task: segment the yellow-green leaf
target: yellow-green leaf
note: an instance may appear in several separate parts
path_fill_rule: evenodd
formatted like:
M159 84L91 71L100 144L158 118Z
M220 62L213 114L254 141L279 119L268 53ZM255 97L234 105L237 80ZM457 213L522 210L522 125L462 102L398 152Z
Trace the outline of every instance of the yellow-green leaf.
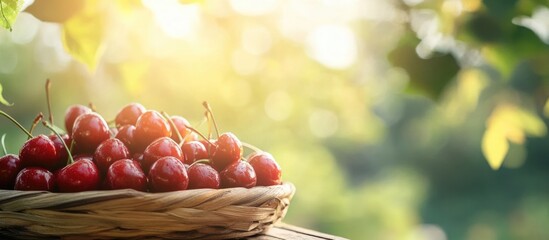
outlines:
M527 111L522 111L520 116L521 118L522 126L524 131L527 135L539 137L545 136L547 131L545 123L543 121L539 116Z
M93 11L85 11L71 18L64 23L63 28L62 38L65 49L67 50L69 54L79 61L87 65L90 70L95 70L99 58L100 58L102 51L102 45L104 30L104 24L103 17L98 10Z
M546 126L539 116L527 110L514 105L504 103L496 107L490 116L487 121L487 127L482 140L482 151L491 167L495 170L500 168L509 150L509 142L521 145L526 141L526 136L532 136L537 137L544 136L547 132Z
M484 134L482 141L482 151L492 169L495 170L499 169L501 166L509 149L509 144L507 140L504 132L498 127L491 126L487 129Z
M7 106L13 106L13 103L10 103L4 98L2 93L3 89L1 83L0 86L0 103L1 103Z
M21 6L23 2L22 0L0 0L0 25L6 29L12 30L12 25L16 18L20 10Z

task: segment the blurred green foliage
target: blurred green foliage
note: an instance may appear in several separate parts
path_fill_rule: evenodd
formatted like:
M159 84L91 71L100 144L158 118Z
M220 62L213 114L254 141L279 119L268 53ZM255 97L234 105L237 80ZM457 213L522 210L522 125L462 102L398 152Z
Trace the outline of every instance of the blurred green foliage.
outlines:
M17 19L12 32L0 30L0 80L5 98L16 105L2 108L28 127L36 114L47 110L43 85L46 78L52 79L54 122L62 127L64 110L71 104L93 102L101 114L110 119L127 103L137 101L150 108L184 116L196 125L203 119L201 101L210 101L222 131L233 131L243 140L271 152L282 165L284 179L297 185L297 192L285 221L354 239L549 239L549 232L543 224L549 222L549 170L546 128L549 109L547 104L549 71L545 65L549 60L548 9L544 0L511 0L299 1L204 1L197 4L181 4L177 1L98 1L73 5L54 15L31 4ZM7 133L9 152L16 152L26 138L6 120L0 120L0 133ZM74 24L83 13L93 17L99 10L101 19L88 18L89 24ZM63 43L61 36L72 41L73 47ZM100 22L107 24L99 28L94 26Z

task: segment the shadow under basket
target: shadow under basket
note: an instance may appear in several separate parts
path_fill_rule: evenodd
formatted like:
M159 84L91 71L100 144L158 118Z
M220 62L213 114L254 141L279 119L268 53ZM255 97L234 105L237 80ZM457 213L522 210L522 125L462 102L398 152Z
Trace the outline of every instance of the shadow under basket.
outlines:
M92 191L73 193L56 193L40 191L28 191L0 190L0 236L21 239L60 238L64 239L79 238L110 239L114 238L165 239L224 239L248 237L265 231L284 217L295 191L294 184L284 183L280 185L267 187L215 189L200 189L161 193L149 193L126 189L122 190Z

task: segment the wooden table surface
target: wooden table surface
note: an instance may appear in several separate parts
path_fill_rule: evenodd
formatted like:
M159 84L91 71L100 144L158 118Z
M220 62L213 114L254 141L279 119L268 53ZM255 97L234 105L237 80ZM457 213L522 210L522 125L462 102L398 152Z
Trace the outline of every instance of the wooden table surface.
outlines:
M265 233L247 239L252 240L276 240L285 239L308 240L342 240L347 239L340 237L331 235L307 229L283 223L279 223Z

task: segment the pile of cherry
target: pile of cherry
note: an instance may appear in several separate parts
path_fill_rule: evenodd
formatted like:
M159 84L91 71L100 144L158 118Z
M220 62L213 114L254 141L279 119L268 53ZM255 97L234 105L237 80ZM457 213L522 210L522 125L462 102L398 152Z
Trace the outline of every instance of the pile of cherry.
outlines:
M281 170L271 154L257 149L244 159L242 142L231 132L217 134L216 140L205 137L193 128L186 119L180 116L169 116L154 110L146 110L141 104L132 103L120 109L114 121L114 126L110 127L102 116L83 105L73 105L68 108L65 115L66 134L59 134L48 120L41 122L52 131L51 135L42 135L34 136L4 112L0 112L19 126L29 137L20 150L18 155L8 154L0 158L0 189L29 190L39 190L55 192L75 192L95 190L134 189L139 191L162 192L190 189L207 188L216 189L220 188L265 186L281 184ZM205 102L206 114L212 112Z

